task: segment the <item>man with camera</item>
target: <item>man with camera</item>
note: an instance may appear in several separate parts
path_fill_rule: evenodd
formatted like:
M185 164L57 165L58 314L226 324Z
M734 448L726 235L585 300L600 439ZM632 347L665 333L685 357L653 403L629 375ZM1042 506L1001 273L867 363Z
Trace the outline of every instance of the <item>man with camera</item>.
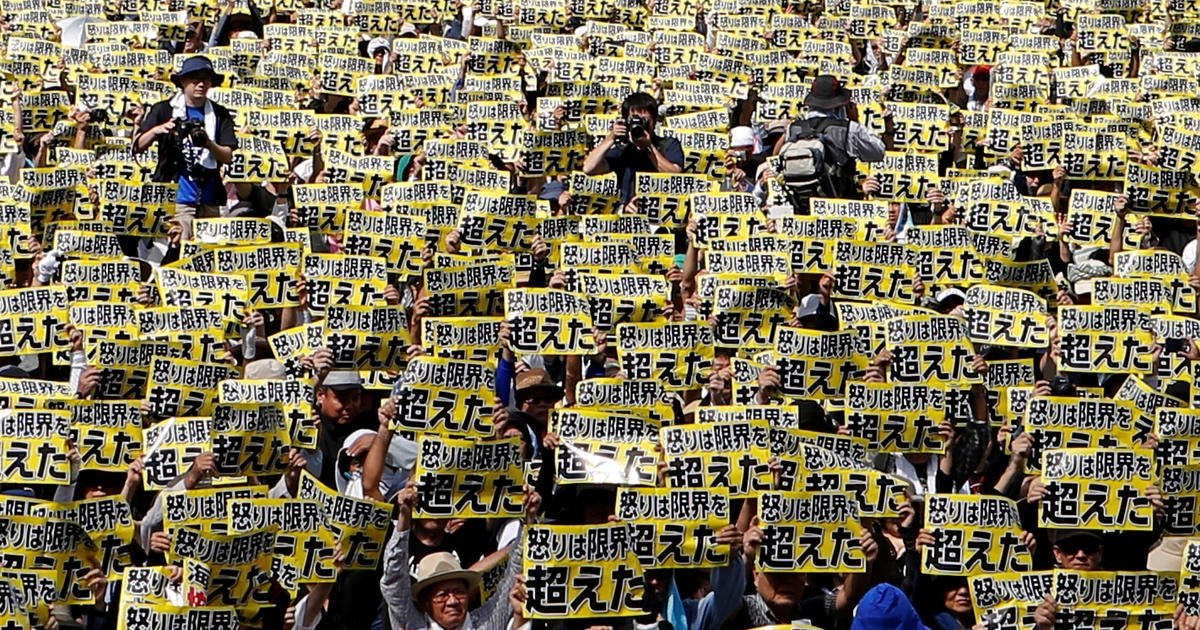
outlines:
M230 163L238 146L232 117L228 109L208 99L208 89L222 85L224 77L215 71L210 60L202 55L187 58L171 79L180 89L180 93L153 106L143 120L134 139L134 152L144 152L156 141L158 145L158 162L153 178L155 182L178 182L175 220L180 224L182 240L190 240L192 233L192 222L196 217L207 218L220 216L220 206L226 202L226 191L220 175L220 165Z
M613 123L611 130L604 140L591 150L584 161L583 170L587 175L600 175L616 171L621 184L621 204L628 203L633 196L635 176L639 172L681 173L684 160L683 150L677 139L655 136L654 130L658 121L658 103L650 94L638 91L626 97L621 107L621 118Z

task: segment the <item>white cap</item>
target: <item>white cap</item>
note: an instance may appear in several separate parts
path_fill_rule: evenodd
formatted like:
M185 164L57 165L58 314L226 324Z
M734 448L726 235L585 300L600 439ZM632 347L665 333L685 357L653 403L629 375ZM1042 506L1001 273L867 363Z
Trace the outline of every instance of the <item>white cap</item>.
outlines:
M730 129L730 146L734 148L741 147L752 147L755 143L755 135L752 129L746 126L739 126Z
M952 287L942 290L934 298L940 303L945 302L950 299L956 298L966 301L966 294L961 289Z
M383 49L390 52L390 44L388 40L382 37L377 37L369 41L367 48L368 56L373 58L378 50Z

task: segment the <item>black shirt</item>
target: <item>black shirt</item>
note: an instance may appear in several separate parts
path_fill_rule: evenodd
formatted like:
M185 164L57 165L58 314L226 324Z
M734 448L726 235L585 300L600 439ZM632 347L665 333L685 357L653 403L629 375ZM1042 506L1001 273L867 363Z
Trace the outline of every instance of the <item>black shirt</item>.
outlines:
M605 155L605 160L610 171L617 173L621 188L621 204L627 204L634 195L635 174L644 172L649 173L658 172L649 151L644 151L627 141L623 141L611 147ZM682 167L685 158L681 144L675 138L652 136L653 145L664 155L667 160Z

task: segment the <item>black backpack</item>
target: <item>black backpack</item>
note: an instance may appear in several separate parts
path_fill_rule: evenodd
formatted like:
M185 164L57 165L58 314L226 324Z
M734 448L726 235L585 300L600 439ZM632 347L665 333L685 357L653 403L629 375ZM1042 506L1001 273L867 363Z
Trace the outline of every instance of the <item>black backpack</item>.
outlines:
M854 180L855 162L849 155L849 121L827 116L794 121L788 128L788 140L781 148L779 155L780 174L791 195L805 197L818 196L842 198L852 197L854 192Z

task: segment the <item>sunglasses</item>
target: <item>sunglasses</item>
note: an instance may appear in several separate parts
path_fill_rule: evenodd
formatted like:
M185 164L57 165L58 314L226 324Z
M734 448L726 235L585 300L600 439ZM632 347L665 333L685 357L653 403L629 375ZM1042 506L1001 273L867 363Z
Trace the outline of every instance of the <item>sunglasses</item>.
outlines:
M558 403L559 397L548 395L538 395L531 395L525 398L526 401L532 403L547 403L551 404Z
M1081 541L1065 541L1054 546L1066 555L1074 555L1082 550L1085 554L1090 555L1097 553L1100 547L1100 542L1092 540L1083 540Z

